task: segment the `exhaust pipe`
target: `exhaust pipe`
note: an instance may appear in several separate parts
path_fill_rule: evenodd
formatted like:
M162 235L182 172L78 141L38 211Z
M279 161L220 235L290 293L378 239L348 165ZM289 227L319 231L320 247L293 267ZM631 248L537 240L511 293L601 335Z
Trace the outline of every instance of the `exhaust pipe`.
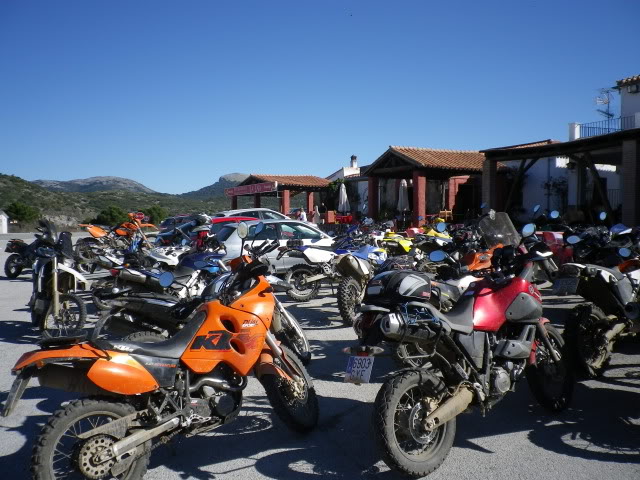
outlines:
M199 379L192 385L189 388L190 393L196 392L198 390L203 386L209 386L214 388L220 390L231 392L238 392L242 391L246 387L248 382L247 377L243 377L240 385L236 386L232 386L226 381L222 379L210 377L203 377Z
M611 327L605 334L605 338L609 341L610 341L623 332L626 327L626 323L618 323Z
M459 389L459 391L447 400L423 420L423 427L427 430L432 431L457 416L465 410L474 398L474 393L470 388L465 386Z

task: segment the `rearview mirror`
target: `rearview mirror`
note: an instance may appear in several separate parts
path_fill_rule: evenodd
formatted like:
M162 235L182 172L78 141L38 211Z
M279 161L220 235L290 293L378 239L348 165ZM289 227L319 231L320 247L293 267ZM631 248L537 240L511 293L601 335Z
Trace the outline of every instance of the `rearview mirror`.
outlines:
M600 220L603 221L607 218L607 213L603 211L604 212L600 212L599 217Z
M480 205L480 209L485 209L487 207L487 203L486 202L482 202Z
M174 275L170 272L164 272L158 277L158 281L159 285L163 288L167 288L170 287L173 283L174 279Z
M443 222L439 223L438 223L435 228L437 232L441 233L445 232L447 228L447 224Z
M522 236L524 237L528 237L532 236L535 232L536 227L535 224L531 223L525 225L522 230Z
M549 215L551 219L555 219L559 218L560 215L558 211L556 210L553 211L549 213L551 214Z
M237 230L237 234L239 238L244 239L248 236L248 229L249 231L248 225L244 222L240 222L238 225Z
M624 258L627 258L631 256L632 251L628 248L623 247L618 250L619 255Z
M429 254L429 259L433 262L442 262L446 257L447 256L445 252L441 250L437 250L432 252Z
M533 208L533 212L534 214L538 213L539 209L540 211L541 206L538 204L536 204Z
M263 222L260 222L256 225L255 230L254 237L256 237L264 230L265 226Z
M579 237L575 235L572 235L568 237L566 241L570 244L573 245L578 243L581 241L580 237Z

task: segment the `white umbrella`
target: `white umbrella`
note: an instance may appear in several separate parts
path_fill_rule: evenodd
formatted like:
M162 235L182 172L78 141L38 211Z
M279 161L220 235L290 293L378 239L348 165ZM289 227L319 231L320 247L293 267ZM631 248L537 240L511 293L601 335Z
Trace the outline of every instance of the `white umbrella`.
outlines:
M338 205L337 210L342 213L346 213L350 212L350 205L349 201L347 197L346 188L343 182L340 186L338 198Z
M404 179L402 179L399 185L398 199L398 203L397 208L400 213L404 212L409 210L409 203L408 194L407 181Z

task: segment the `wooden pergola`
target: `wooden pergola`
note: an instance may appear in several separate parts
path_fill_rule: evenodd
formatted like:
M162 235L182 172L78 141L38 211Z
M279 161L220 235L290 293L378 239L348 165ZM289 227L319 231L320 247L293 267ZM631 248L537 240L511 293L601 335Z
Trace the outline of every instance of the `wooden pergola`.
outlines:
M290 196L304 192L306 196L307 211L311 212L314 208L313 193L328 190L330 181L321 177L306 175L272 175L252 174L242 182L238 186L226 189L225 194L231 198L231 209L238 209L238 197L252 195L254 198L254 207L261 207L261 196L280 197L280 209L283 214L288 215L290 208Z
M566 142L547 140L527 144L483 150L485 157L483 168L483 201L489 205L496 205L497 193L497 162L520 161L516 178L511 186L504 209L508 210L514 197L514 192L521 188L525 173L541 158L558 157L566 157L575 164L577 175L576 203L578 207L584 206L586 197L586 171L590 172L594 180L594 185L610 218L614 218L612 209L595 164L606 164L622 167L622 222L628 225L640 225L640 193L637 188L640 183L640 127L613 133L584 138Z
M379 196L379 179L411 180L413 188L413 203L412 222L415 227L420 225L419 217L426 217L427 180L448 180L452 177L464 175L477 175L482 173L484 155L477 151L446 150L410 147L390 146L377 160L370 165L362 175L368 177L368 215L375 218L378 214Z

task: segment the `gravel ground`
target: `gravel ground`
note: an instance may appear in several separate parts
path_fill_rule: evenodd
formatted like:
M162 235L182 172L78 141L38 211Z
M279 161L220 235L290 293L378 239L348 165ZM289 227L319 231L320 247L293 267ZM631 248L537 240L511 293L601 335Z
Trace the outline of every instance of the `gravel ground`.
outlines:
M401 478L380 461L374 450L371 425L372 403L385 375L394 368L388 358L376 359L373 384L358 386L343 383L343 373L347 358L340 350L356 340L354 332L341 324L334 298L326 288L321 298L306 304L286 303L300 320L312 344L314 357L309 368L320 397L320 423L315 431L305 437L292 433L278 420L272 417L272 411L259 384L252 378L246 392L244 411L236 421L208 435L181 440L154 450L146 479L300 479L324 477L352 479L357 477L387 479ZM549 415L531 399L525 380L484 418L476 412L459 417L455 445L441 468L428 477L434 479L604 479L640 479L640 411L637 406L640 399L640 345L635 341L625 341L618 346L610 368L601 380L578 383L572 408L557 416ZM31 385L12 417L0 419L0 464L8 479L28 478L32 444L43 423L61 404L75 396ZM4 402L13 379L9 370L22 353L33 349L38 334L31 329L26 303L31 291L30 274L24 274L16 280L0 279L0 402ZM580 301L577 297L560 298L545 297L545 314L560 328L567 310ZM4 252L7 236L0 236L0 251ZM0 264L4 265L7 254L0 252Z

